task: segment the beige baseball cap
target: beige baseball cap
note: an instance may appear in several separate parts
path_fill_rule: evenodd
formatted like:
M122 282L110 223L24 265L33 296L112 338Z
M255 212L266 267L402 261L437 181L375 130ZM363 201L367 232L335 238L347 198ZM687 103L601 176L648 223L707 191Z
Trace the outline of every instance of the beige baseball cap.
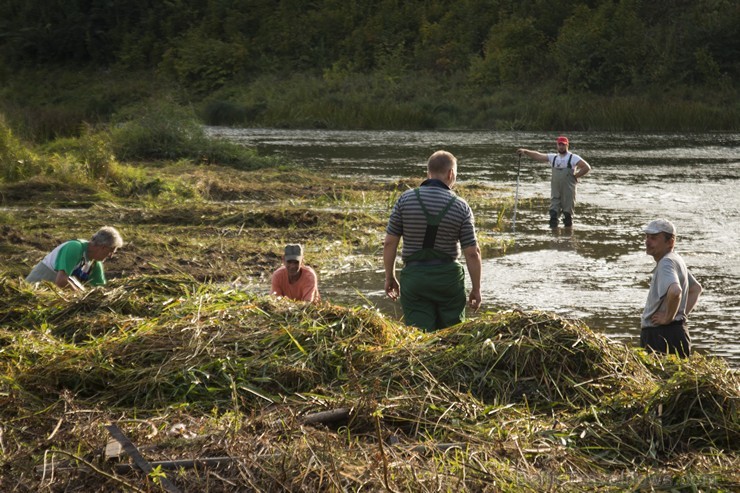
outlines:
M661 232L668 233L672 235L676 235L676 229L674 225L669 221L665 219L657 219L650 222L643 230L645 233L652 234L656 234Z

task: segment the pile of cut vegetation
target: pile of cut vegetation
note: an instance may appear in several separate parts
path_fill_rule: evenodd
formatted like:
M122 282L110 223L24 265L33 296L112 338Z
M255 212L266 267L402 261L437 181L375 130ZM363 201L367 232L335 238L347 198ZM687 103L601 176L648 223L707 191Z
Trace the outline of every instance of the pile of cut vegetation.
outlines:
M105 288L74 295L48 286L35 290L19 281L0 280L0 491L268 491L482 491L578 491L656 488L732 489L740 486L740 378L722 360L695 356L688 360L657 359L596 334L583 324L545 313L513 311L491 313L437 333L425 334L388 319L373 309L302 303L197 282L188 277L139 277L113 281ZM116 430L125 436L112 441ZM114 451L122 443L125 453Z

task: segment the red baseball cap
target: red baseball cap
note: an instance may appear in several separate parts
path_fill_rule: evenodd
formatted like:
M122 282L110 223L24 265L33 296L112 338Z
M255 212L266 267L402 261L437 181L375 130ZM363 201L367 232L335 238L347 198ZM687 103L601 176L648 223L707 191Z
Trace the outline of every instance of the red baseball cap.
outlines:
M560 136L557 138L557 142L558 144L563 143L567 145L569 144L568 138L564 136Z

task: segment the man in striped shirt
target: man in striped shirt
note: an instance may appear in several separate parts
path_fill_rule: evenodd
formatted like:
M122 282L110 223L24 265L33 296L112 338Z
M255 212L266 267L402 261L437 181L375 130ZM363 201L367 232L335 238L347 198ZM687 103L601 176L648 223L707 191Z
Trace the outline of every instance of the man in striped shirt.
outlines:
M404 192L394 206L388 222L384 246L385 292L393 300L400 298L406 324L415 326L426 331L436 330L459 323L464 319L466 300L464 282L465 276L463 266L457 262L462 249L473 286L467 300L472 309L477 310L481 303L480 283L482 266L480 250L477 241L472 210L467 203L452 191L457 175L457 159L448 151L436 151L429 159L427 165L427 179L418 188ZM400 274L400 286L396 276L396 255L401 238L403 238L402 259L405 265Z

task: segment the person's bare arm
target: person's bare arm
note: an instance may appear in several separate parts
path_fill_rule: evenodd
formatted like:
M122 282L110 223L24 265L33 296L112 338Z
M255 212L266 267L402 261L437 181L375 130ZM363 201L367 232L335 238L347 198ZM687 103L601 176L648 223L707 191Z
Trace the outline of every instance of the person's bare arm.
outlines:
M665 325L671 323L677 314L682 295L681 289L678 283L673 283L668 289L667 291L661 307L650 317L653 324L660 325Z
M694 308L703 289L701 285L697 282L695 283L690 283L688 291L686 307L686 315L688 316Z
M482 301L481 290L481 284L482 262L480 249L477 245L464 248L464 256L465 254L467 268L471 279L472 288L469 297L469 306L473 309L477 311L480 307Z
M547 155L539 152L527 149L521 148L517 150L517 154L526 156L537 161L542 162L549 162Z
M67 273L63 270L59 270L56 277L55 282L56 285L61 288L70 288L74 290L78 290L78 289L75 283L71 282L69 277Z
M581 159L576 165L574 173L574 177L577 179L582 177L589 173L591 169L591 167L585 160Z
M394 300L398 299L400 292L400 287L396 278L395 269L395 265L398 246L400 242L400 237L398 236L387 234L384 241L383 255L385 275L385 291L388 297Z

